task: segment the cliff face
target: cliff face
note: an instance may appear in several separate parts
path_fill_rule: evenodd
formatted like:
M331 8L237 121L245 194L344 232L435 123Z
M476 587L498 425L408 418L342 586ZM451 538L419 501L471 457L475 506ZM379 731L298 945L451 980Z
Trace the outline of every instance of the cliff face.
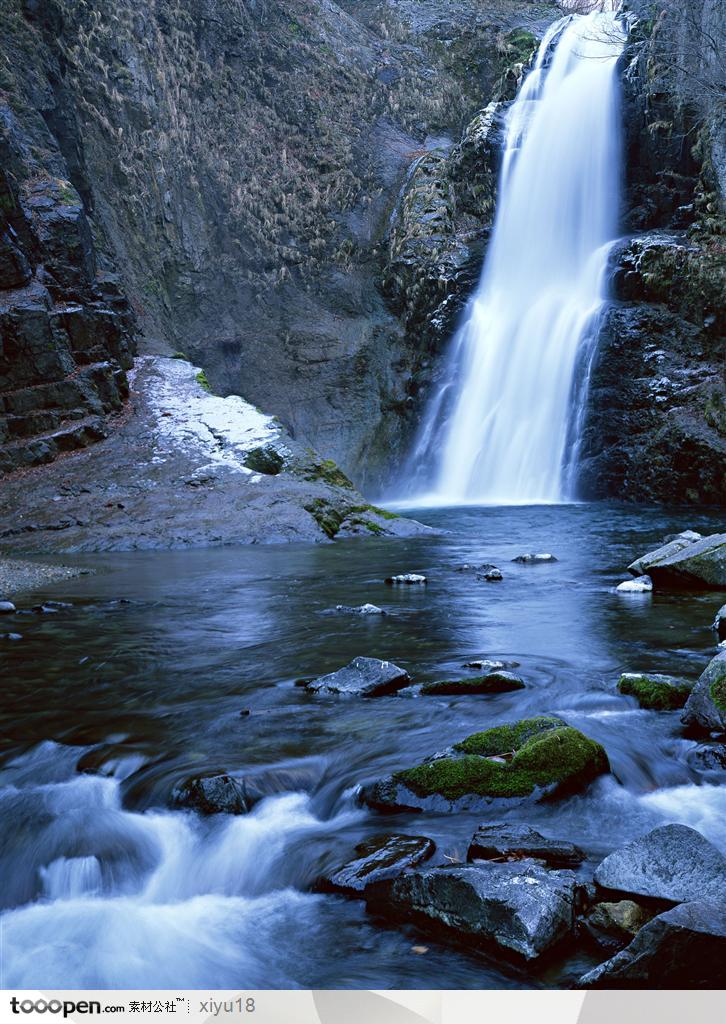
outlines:
M204 367L215 390L238 393L281 417L295 436L339 460L358 480L374 478L398 431L397 419L387 415L406 397L407 338L380 290L388 216L412 158L457 134L472 112L483 104L511 54L505 34L520 25L544 24L555 15L554 4L504 0L483 6L475 0L339 3L322 0L254 0L156 0L141 6L130 0L78 4L70 0L10 0L3 15L3 108L21 141L20 180L40 172L60 179L81 201L78 217L90 226L97 260L109 271L117 267L143 333L142 350L156 352L183 351Z

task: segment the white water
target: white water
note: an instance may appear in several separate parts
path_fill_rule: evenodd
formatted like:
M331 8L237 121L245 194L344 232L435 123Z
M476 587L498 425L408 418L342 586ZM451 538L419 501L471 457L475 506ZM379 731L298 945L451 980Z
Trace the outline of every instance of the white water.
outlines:
M565 464L576 459L577 436L599 311L606 297L606 270L609 247L617 232L620 166L618 91L615 67L625 41L625 31L615 12L598 12L583 16L568 16L551 27L541 44L534 66L508 113L497 214L479 286L467 312L467 320L454 339L444 380L428 409L413 457L418 488L417 504L553 502L566 499L572 480Z

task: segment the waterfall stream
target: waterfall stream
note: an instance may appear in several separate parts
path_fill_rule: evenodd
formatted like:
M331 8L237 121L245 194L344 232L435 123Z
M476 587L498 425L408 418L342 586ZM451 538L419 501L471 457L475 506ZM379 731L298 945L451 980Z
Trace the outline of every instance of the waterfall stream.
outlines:
M607 292L608 253L617 231L620 177L620 132L616 67L627 33L618 13L600 11L583 16L569 15L553 25L543 39L534 64L508 112L496 218L480 281L451 346L443 377L426 411L412 458L415 504L558 502L572 495L574 462L598 320Z

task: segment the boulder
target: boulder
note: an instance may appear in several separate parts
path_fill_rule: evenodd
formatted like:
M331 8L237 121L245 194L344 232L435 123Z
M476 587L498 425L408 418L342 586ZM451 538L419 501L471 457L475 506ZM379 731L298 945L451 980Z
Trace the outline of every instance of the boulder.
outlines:
M520 860L526 858L541 860L554 867L570 867L578 865L585 859L585 854L579 847L567 841L549 838L544 836L528 825L512 823L481 824L473 837L467 852L467 861L486 860Z
M687 729L693 732L720 733L726 732L726 649L714 657L696 682L684 708L681 721Z
M316 887L321 891L334 892L355 896L362 896L378 883L391 880L428 859L436 849L433 841L423 836L399 835L377 835L366 840L355 847L356 858L335 870L320 880Z
M173 801L176 806L192 809L206 815L219 813L236 814L245 814L251 809L251 803L243 782L224 773L216 775L190 778L174 792Z
M701 540L701 535L690 531L684 531L683 533L666 537L663 544L636 559L627 567L633 576L649 575L651 567L661 560L677 554L687 548L697 540Z
M385 583L390 586L401 585L424 585L428 582L426 576L420 574L410 573L404 573L386 578Z
M334 611L339 614L345 614L363 616L379 615L384 617L387 613L382 608L370 603L366 603L360 606L356 606L336 605Z
M681 904L656 917L642 927L628 947L582 977L579 984L583 988L695 988L722 989L724 981L724 966L726 962L726 902L697 900Z
M683 708L693 688L694 683L681 678L661 674L623 673L618 681L618 691L624 695L634 696L641 708L652 710L675 710Z
M726 532L703 538L688 544L682 549L653 561L648 571L655 588L659 590L690 589L688 590L719 589L726 590Z
M12 601L6 600L0 600L0 614L12 614L16 612L16 607Z
M493 694L517 690L525 688L525 683L519 676L503 669L497 669L486 674L457 680L446 680L427 683L421 687L421 694L426 695L483 694Z
M356 657L346 667L318 678L306 683L306 689L313 693L326 695L330 694L351 695L365 697L374 697L392 693L410 683L410 677L406 671L391 662L367 657Z
M485 581L490 582L503 580L503 573L496 567L490 568L479 577Z
M552 563L557 561L557 558L553 555L549 553L528 553L519 555L512 559L512 562L523 564L535 564Z
M654 912L631 900L623 900L616 902L601 902L596 904L586 916L583 923L586 931L599 945L610 951L616 951L627 945L644 925L653 918Z
M712 628L716 631L720 641L726 640L726 603L717 611Z
M697 831L683 824L670 824L657 828L610 854L597 868L594 877L596 884L604 889L676 903L700 899L722 899L726 891L726 857Z
M426 809L452 811L478 807L495 799L521 800L527 798L540 799L562 795L582 790L600 774L609 771L608 759L601 746L554 716L543 716L502 725L470 736L442 755L364 787L361 791L361 799L374 808L385 811Z
M651 592L653 589L653 583L649 576L645 575L633 580L627 580L622 582L616 587L616 591L620 593L640 593Z
M536 959L572 932L574 924L574 907L577 887L574 876L570 871L551 871L529 862L427 868L405 873L391 883L381 904L381 910L388 915L414 921L436 931L454 932L458 938L530 960Z

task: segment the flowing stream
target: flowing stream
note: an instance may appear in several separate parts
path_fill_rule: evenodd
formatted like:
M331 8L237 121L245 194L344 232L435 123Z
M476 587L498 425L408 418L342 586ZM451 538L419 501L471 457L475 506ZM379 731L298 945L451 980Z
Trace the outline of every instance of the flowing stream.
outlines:
M349 859L356 842L383 831L430 835L437 844L436 862L463 856L477 825L484 820L520 821L585 848L584 880L609 850L665 821L690 823L726 852L726 774L700 763L696 744L682 736L678 713L645 712L615 690L620 671L650 670L696 677L716 650L711 624L721 595L617 595L612 588L633 556L686 525L707 533L718 530L717 514L569 504L536 507L429 509L423 516L447 532L400 540L377 538L336 543L78 556L73 560L97 573L53 584L42 596L65 603L45 614L33 614L29 598L2 625L24 639L0 642L0 979L3 987L243 987L463 988L568 985L596 960L587 947L564 948L553 961L524 971L368 917L361 902L314 892L319 874ZM380 815L356 803L355 786L412 764L481 728L543 712L555 712L605 745L614 771L579 796L554 802L453 814ZM295 686L296 679L337 669L359 654L390 659L405 667L417 682L466 675L464 661L484 657L516 660L527 689L493 696L420 697L416 688L373 700L318 698ZM223 770L254 780L265 796L247 816L205 816L172 807L173 788L191 775ZM387 588L385 576L419 570L429 577L428 587ZM560 561L542 566L519 566L509 560L526 550L552 550ZM490 585L460 566L498 563L505 580ZM363 617L335 612L336 605L379 604L388 615Z
M599 314L606 296L608 253L617 231L620 173L620 128L616 66L627 34L617 13L600 11L583 16L568 16L552 26L541 43L536 60L508 113L496 217L479 285L451 347L443 378L427 409L412 459L416 501L437 504L550 502L565 499L573 489L578 429Z

